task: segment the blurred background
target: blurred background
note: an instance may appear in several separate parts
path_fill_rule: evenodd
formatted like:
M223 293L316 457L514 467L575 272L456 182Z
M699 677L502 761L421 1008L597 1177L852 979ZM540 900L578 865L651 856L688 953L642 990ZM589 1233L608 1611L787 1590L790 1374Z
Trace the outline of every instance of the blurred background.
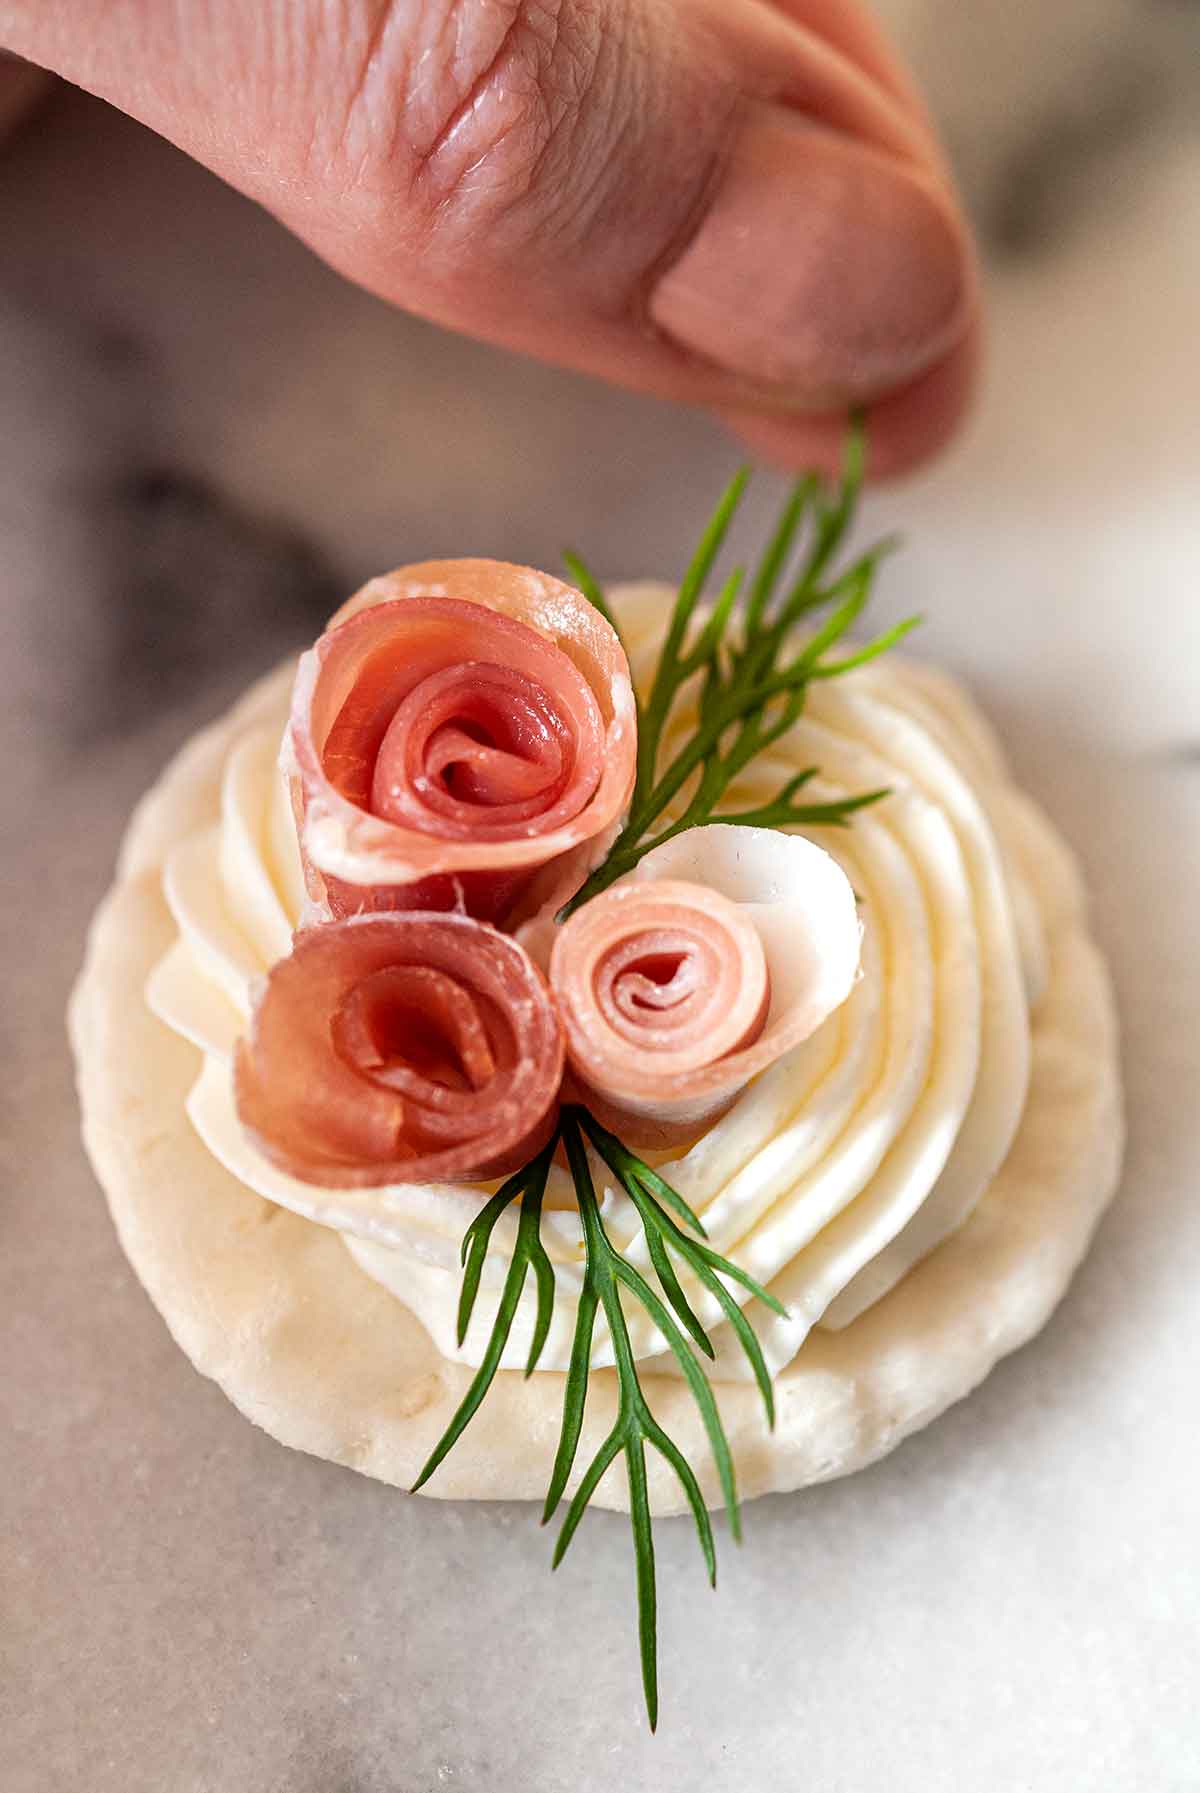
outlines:
M1200 1128L1196 1114L1200 809L1200 5L1164 0L879 0L941 119L986 251L992 342L979 408L951 453L917 479L871 496L863 528L900 527L909 544L881 579L880 622L918 607L929 618L916 649L966 673L1005 732L1022 777L1084 854L1124 1013L1132 1128L1129 1187L1051 1333L930 1434L844 1490L764 1506L718 1608L694 1615L688 1540L664 1529L664 1660L724 1718L647 1754L636 1730L610 1738L569 1687L541 1691L533 1733L479 1736L455 1718L463 1640L430 1612L440 1573L492 1587L480 1637L526 1622L517 1583L501 1595L497 1555L527 1579L545 1572L535 1526L505 1508L463 1519L283 1453L251 1431L177 1355L122 1260L80 1152L60 1016L127 812L167 754L377 570L430 555L482 553L555 568L570 543L609 578L676 571L738 451L710 420L447 336L350 288L260 211L134 123L34 74L8 81L0 160L0 828L5 872L0 1143L8 1188L0 1256L8 1434L22 1441L21 1475L0 1472L0 1534L23 1540L14 1558L5 1788L317 1789L580 1787L593 1759L642 1786L726 1788L794 1785L794 1732L769 1730L801 1671L811 1689L845 1687L868 1626L889 1663L861 1732L807 1737L813 1789L951 1787L1194 1790L1200 1783L1194 1676L1200 1568L1186 1520L1198 1446L1171 1401L1194 1389ZM893 1634L866 1604L855 1622L800 1617L771 1587L801 1584L855 1613L863 1554L877 1551L898 1589L937 1570L908 1561L913 1513L969 1530L1008 1496L1069 1508L1089 1603L1050 1680L1020 1657L1031 1609L1004 1609L1010 1678L981 1685L959 1619L918 1606ZM571 1651L570 1611L585 1611L612 1698L637 1707L627 1612L609 1613L605 1577L625 1585L625 1535L601 1518L589 1547L595 1586L538 1590ZM756 1652L752 1598L765 1600L783 1650L729 1700L715 1668L732 1638ZM428 1565L425 1657L403 1641L406 1560ZM942 1687L937 1726L900 1731L920 1688L902 1633ZM763 472L744 514L748 540L777 503L780 480ZM281 1530L269 1547L244 1517L265 1500ZM381 1680L420 1691L423 1709L375 1698Z

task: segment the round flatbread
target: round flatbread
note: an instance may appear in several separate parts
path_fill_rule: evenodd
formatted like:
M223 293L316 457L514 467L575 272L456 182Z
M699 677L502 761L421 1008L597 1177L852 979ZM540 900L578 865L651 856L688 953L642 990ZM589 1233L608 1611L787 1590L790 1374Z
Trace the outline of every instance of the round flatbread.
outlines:
M163 860L175 843L217 818L221 769L232 740L263 715L277 681L256 686L228 715L188 744L141 803L123 844L117 881L96 915L70 1013L87 1149L105 1191L124 1250L180 1346L249 1418L283 1442L407 1488L461 1400L473 1372L442 1357L413 1313L357 1265L337 1233L264 1200L221 1167L193 1130L185 1105L201 1055L148 1011L143 994L148 974L176 935L160 889ZM1047 983L1033 1016L1033 1068L1027 1103L1009 1158L966 1222L843 1331L814 1330L776 1382L777 1424L769 1433L753 1385L723 1382L716 1390L745 1498L794 1488L850 1472L875 1460L971 1390L997 1361L1039 1330L1063 1293L1117 1180L1123 1138L1114 1013L1106 968L1088 934L1079 880L1062 843L1031 804L1023 804L1037 850L1028 855L1048 950ZM530 1380L502 1371L472 1424L423 1492L453 1498L541 1499L557 1443L564 1377L540 1370ZM702 1424L685 1384L678 1377L646 1374L643 1385L657 1415L696 1467L707 1500L721 1500ZM585 1465L614 1418L615 1372L593 1370L578 1466ZM680 1512L682 1495L669 1468L652 1456L648 1465L655 1512ZM596 1491L598 1505L625 1510L628 1491L618 1463Z

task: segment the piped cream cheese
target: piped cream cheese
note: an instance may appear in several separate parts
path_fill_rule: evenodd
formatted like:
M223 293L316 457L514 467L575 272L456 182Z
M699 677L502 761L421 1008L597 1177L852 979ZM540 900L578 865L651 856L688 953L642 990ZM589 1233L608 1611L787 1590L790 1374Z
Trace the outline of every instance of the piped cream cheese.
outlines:
M944 676L894 655L833 683L813 686L803 719L730 790L730 808L765 802L792 773L816 764L813 802L887 785L892 795L842 828L804 831L841 865L858 899L862 936L861 974L847 998L804 1042L755 1080L697 1142L658 1165L701 1215L713 1244L770 1287L789 1310L785 1320L752 1303L751 1316L773 1373L794 1358L811 1327L848 1325L965 1220L1005 1159L1023 1110L1029 1073L1030 1015L1045 977L1046 952L1036 903L1023 867L1029 825L990 731L961 691ZM198 1047L203 1061L188 1102L192 1122L213 1156L258 1194L340 1232L356 1263L416 1313L445 1357L478 1363L516 1230L511 1214L495 1230L472 1326L461 1348L454 1339L461 1237L482 1199L479 1185L402 1185L346 1191L309 1187L270 1165L242 1133L232 1096L232 1047L247 1024L255 983L287 949L304 897L290 803L278 760L288 707L291 668L282 670L261 721L242 734L225 760L220 821L191 835L170 854L163 887L180 934L150 977L146 997L155 1014ZM555 1317L539 1368L566 1370L583 1270L582 1240L568 1177L553 1170L542 1234L556 1274ZM649 583L614 594L636 681L650 672L670 592ZM648 1260L632 1204L598 1176L605 1225L636 1264ZM695 1285L687 1290L718 1347L716 1377L742 1380L747 1372L710 1297ZM628 1326L638 1359L668 1373L674 1364L646 1314L631 1307ZM503 1363L523 1366L533 1306L519 1312ZM611 1342L598 1324L592 1361L611 1362ZM692 719L682 709L672 729L685 734Z

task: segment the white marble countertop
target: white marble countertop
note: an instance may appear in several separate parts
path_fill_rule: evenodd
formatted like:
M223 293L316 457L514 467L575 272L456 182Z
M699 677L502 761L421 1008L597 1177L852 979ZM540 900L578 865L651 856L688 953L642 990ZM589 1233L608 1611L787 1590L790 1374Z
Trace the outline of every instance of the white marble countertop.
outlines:
M568 539L614 576L674 569L733 453L703 421L441 337L349 290L237 198L132 127L68 98L0 160L0 547L5 838L0 1415L0 1787L16 1793L605 1793L614 1786L664 1793L951 1793L1194 1793L1200 1786L1200 651L1200 143L1180 135L1104 170L1102 193L1044 247L995 271L993 352L984 404L959 450L916 485L872 499L870 522L901 523L911 544L884 581L883 610L925 609L924 651L966 670L1003 726L1023 776L1083 853L1120 992L1132 1125L1126 1184L1066 1302L1045 1333L942 1421L859 1478L750 1508L744 1549L723 1542L720 1592L706 1594L686 1523L659 1526L663 1722L654 1740L641 1722L626 1522L595 1514L557 1578L531 1509L425 1503L283 1449L247 1424L177 1351L122 1258L79 1143L60 1015L125 814L168 751L371 570L437 552L486 552L552 565ZM778 489L764 477L752 501L761 520Z

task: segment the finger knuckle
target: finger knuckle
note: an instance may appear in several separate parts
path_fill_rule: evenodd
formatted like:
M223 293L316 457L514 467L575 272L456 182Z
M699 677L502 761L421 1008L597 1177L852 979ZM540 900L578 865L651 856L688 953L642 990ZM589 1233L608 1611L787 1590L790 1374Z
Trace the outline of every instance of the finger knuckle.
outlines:
M361 145L356 181L360 192L376 196L394 217L398 180L402 185L406 227L427 251L440 248L501 256L515 248L534 225L544 235L548 213L565 202L581 136L586 132L601 61L603 35L597 10L581 0L439 0L433 5L407 0L375 29L375 49L356 88L354 129Z

